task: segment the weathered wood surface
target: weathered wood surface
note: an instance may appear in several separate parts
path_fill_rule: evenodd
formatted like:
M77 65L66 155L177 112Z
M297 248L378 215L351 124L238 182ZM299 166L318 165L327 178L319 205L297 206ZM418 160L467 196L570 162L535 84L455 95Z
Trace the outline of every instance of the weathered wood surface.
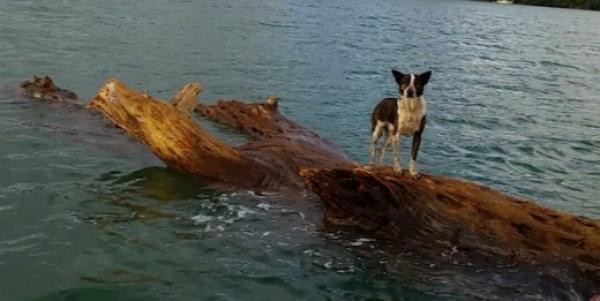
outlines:
M508 262L565 262L574 264L580 271L590 272L600 279L600 221L575 216L543 207L535 203L507 195L477 184L451 178L424 174L416 180L407 175L396 177L391 168L368 169L360 167L347 169L304 169L302 173L311 189L325 202L326 218L330 223L340 225L353 225L369 231L376 231L392 238L431 242L434 252L448 246L454 246L473 255L489 256L502 259Z
M303 186L303 180L298 173L302 166L314 166L326 168L350 165L349 160L334 149L331 145L313 133L295 124L279 114L276 103L271 100L265 103L247 104L235 101L219 103L213 106L196 105L196 97L201 90L199 84L186 85L169 103L155 99L147 94L133 90L116 80L110 80L100 90L89 106L99 110L117 125L149 147L153 153L169 166L177 170L199 176L208 180L237 186L278 190L283 188L297 190ZM255 138L247 144L235 148L222 142L199 126L190 115L192 107L213 120L236 127Z
M323 168L329 168L354 166L350 158L334 147L330 142L311 131L297 124L280 114L276 98L272 96L268 98L266 102L249 104L237 101L219 101L214 105L207 105L199 104L196 109L201 114L213 121L233 127L245 133L250 137L250 141L237 148L243 153L257 160L273 166L287 177L291 179L293 188L300 188L304 187L303 180L299 174L300 169L307 166ZM278 178L282 175L275 175L274 182L279 182Z

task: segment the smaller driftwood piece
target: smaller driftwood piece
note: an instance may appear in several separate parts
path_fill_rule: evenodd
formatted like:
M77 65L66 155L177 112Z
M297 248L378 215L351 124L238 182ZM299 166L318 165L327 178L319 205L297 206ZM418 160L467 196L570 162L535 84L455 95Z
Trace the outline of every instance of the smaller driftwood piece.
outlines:
M55 85L53 80L48 76L33 76L33 80L27 80L21 83L21 90L24 95L32 98L42 100L61 101L74 101L78 99L78 96L73 92L69 90L59 88Z

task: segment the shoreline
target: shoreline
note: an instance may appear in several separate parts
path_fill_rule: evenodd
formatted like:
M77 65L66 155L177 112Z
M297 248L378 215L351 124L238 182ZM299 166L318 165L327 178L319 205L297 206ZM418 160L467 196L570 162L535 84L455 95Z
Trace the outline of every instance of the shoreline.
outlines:
M581 4L576 5L574 0L566 1L568 0L515 0L514 4L522 5L543 7L554 8L571 9L591 11L600 11L600 0L584 0L585 2ZM492 0L474 0L472 1L487 2L497 2Z

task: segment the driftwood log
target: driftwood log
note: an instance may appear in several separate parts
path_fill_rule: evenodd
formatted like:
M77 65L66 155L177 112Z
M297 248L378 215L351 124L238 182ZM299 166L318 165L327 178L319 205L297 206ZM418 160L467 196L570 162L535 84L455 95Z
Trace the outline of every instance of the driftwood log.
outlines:
M168 102L161 101L141 92L133 90L116 80L110 80L100 90L88 106L100 111L118 126L147 146L169 167L213 181L239 187L298 191L307 186L325 203L326 221L336 225L350 225L398 239L426 242L431 245L454 246L474 256L498 258L507 262L559 262L568 264L600 281L600 222L546 208L531 202L509 196L477 184L441 176L425 175L416 180L408 176L396 177L390 168L368 168L357 165L330 143L313 132L280 115L276 96L263 103L248 104L237 101L220 101L213 105L197 104L197 96L201 89L200 84L187 84ZM238 129L248 135L250 142L238 147L229 146L201 128L191 115L194 110L209 119Z
M100 90L88 106L99 110L118 126L150 148L152 152L170 167L183 172L199 176L207 180L242 187L276 190L286 189L299 190L305 185L299 173L300 167L311 166L323 168L334 168L352 165L348 158L335 150L332 145L313 133L297 125L278 113L277 102L272 98L265 103L247 104L235 101L220 102L213 106L197 105L196 97L201 90L200 84L189 84L183 87L169 103L155 99L147 94L133 90L116 80L110 80ZM251 141L239 147L233 147L224 143L199 126L193 119L191 115L192 110L198 111L212 119L239 129L251 136Z
M537 263L560 262L572 263L580 270L600 278L600 221L575 216L543 207L535 203L507 195L478 184L441 176L423 175L417 180L408 176L396 177L391 168L367 169L360 167L351 169L303 169L302 173L311 188L325 203L327 220L332 224L345 225L354 225L369 231L377 231L395 239L425 242L437 250L446 246L453 246L464 252L504 262L533 262Z
M32 80L27 80L21 83L21 91L25 96L40 100L61 101L74 101L78 99L78 96L73 92L69 90L59 88L55 85L53 80L48 76L34 76Z

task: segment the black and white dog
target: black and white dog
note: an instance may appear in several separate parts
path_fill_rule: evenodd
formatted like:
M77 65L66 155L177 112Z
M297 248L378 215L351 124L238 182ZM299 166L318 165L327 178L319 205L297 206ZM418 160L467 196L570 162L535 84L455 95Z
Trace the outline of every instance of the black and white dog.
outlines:
M409 172L411 176L417 177L416 161L421 141L421 136L424 130L426 122L427 104L423 96L424 88L431 76L431 70L421 74L404 74L395 70L391 71L399 87L399 94L398 98L385 98L380 101L374 109L372 115L372 138L369 150L370 154L370 164L374 164L377 156L377 143L384 132L385 138L383 145L380 150L379 158L380 164L384 163L386 149L391 142L393 147L394 170L398 175L402 173L400 157L400 140L401 136L413 136L412 153L411 159L409 165Z

